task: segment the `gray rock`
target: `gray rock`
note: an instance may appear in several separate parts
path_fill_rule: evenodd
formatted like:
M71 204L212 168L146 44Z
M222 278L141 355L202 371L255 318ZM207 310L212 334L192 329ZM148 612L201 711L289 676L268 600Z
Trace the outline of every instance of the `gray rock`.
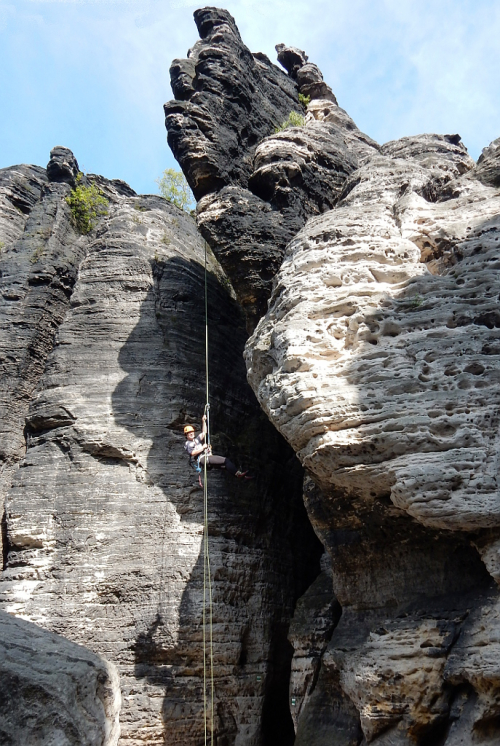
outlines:
M282 260L286 244L310 216L330 209L336 203L346 179L359 164L352 131L359 132L351 119L349 139L344 139L345 129L341 116L336 123L310 116L305 127L294 127L275 134L291 112L304 112L298 100L298 90L321 100L322 105L337 105L316 64L308 63L305 52L278 44L278 58L289 71L288 77L262 54L252 55L243 43L234 21L227 11L207 8L194 13L201 39L190 51L188 60L174 60L171 69L172 88L176 101L164 105L169 142L198 200L197 217L202 234L211 246L233 284L239 301L247 314L247 326L250 332L265 311L275 273ZM242 277L246 267L251 267L245 282ZM361 150L373 149L366 140ZM268 229L262 231L264 214Z
M298 48L280 43L275 46L277 53L277 58L280 63L287 71L290 77L294 80L296 80L298 71L307 63L309 58L304 51L298 49Z
M331 557L335 593L344 612L321 663L356 708L366 743L402 743L443 737L449 727L450 743L473 729L481 743L491 743L485 723L495 710L499 693L496 666L497 611L485 612L476 626L482 652L469 664L475 642L454 647L457 639L467 640L464 624L471 609L484 609L484 593L500 575L498 543L498 491L494 471L498 449L496 425L489 427L498 391L495 359L497 276L499 190L483 183L458 136L424 135L386 144L346 180L342 198L332 211L312 219L290 243L267 312L247 346L248 378L271 419L290 442L317 484L305 490L308 512ZM461 687L468 687L478 706L456 726L450 703L460 696ZM314 692L298 721L297 736L314 715ZM490 576L486 572L473 546L478 546ZM337 738L337 725L331 722L331 736Z
M0 255L0 289L2 300L0 307L0 354L2 369L0 384L0 502L3 507L3 499L18 463L25 451L24 421L30 401L34 396L48 354L52 348L55 332L69 307L69 300L80 262L85 253L86 241L75 233L70 220L70 212L65 200L71 188L65 183L48 183L45 170L23 166L1 170L0 235L3 245Z
M6 746L117 746L120 730L118 721L121 701L118 672L112 664L83 647L42 629L33 624L0 611L0 742Z
M258 143L286 119L290 111L298 107L298 96L296 84L264 55L253 55L243 43L233 18L226 10L212 8L205 8L195 11L194 16L201 39L190 51L187 60L174 60L171 69L171 83L176 101L165 104L165 119L170 147L181 166L197 200L209 193L229 185L247 186L252 169L253 154Z
M329 557L325 554L322 559L323 570L306 592L298 601L290 626L288 637L294 649L290 679L290 694L291 712L296 730L311 696L316 689L323 655L341 615L341 607L334 595Z
M89 176L110 199L109 212L87 237L74 234L65 200L69 185L51 183L33 209L45 221L55 212L65 243L55 244L42 266L48 276L57 255L61 274L73 272L64 310L51 318L55 303L47 303L40 315L26 307L27 337L19 339L20 356L48 318L52 332L35 363L26 357L26 375L38 376L12 419L19 445L6 488L6 564L0 583L2 607L102 654L119 668L123 700L120 743L132 746L148 738L150 743L197 744L203 739L203 655L201 626L203 586L203 499L196 473L190 469L183 448L185 422L199 423L205 401L204 243L191 217L158 196L138 197L123 184ZM254 481L239 480L220 472L209 473L209 525L213 594L216 736L221 743L259 743L264 739L294 738L288 702L289 673L293 651L286 638L295 602L318 573L321 545L312 532L301 500L302 470L291 450L266 419L246 381L242 352L246 337L243 315L232 297L231 285L208 249L210 407L214 450L230 456L238 466L253 469ZM4 255L6 278L23 256L28 274L30 237L23 233L16 252L11 246ZM6 350L13 345L16 316L5 318Z
M500 187L500 137L491 143L488 147L483 150L474 169L474 173L481 182L487 185L496 187Z
M78 163L71 150L61 146L57 146L51 150L49 163L47 165L47 178L53 182L62 182L70 184L70 186L75 186L76 178L80 172Z
M310 216L328 211L336 204L346 179L358 167L358 160L353 152L348 149L341 129L333 124L314 121L306 127L292 127L265 139L257 148L254 160L254 170L249 182L249 187L253 193L270 203L272 207L288 217L287 222L296 218L303 225Z
M298 88L300 93L313 99L327 100L337 104L337 100L330 87L324 82L322 73L316 64L308 62L308 56L302 51L294 47L289 47L279 43L275 48L278 53L278 60L287 70L291 78L297 81Z
M217 247L217 256L231 282L239 301L246 310L248 331L252 331L256 319L263 315L267 308L267 300L274 277L281 265L283 254L283 248L302 226L302 217L290 210L283 213L273 209L271 205L248 190L235 186L225 187L216 193L202 198L198 204L197 221L201 234L210 245Z

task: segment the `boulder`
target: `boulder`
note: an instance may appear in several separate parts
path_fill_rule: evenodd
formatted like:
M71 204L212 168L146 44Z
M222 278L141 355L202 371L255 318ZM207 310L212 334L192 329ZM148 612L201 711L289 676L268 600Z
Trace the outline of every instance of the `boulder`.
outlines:
M99 746L116 746L119 738L119 715L121 700L118 674L115 666L86 648L55 634L48 632L29 622L0 611L0 742L6 746Z

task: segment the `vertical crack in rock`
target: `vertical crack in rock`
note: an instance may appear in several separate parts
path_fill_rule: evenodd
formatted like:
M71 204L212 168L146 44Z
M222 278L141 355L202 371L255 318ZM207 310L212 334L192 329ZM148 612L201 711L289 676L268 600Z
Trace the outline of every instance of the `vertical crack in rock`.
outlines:
M9 548L8 536L7 531L7 521L5 512L3 509L0 525L1 536L2 554L2 571L6 568L8 556Z
M289 639L293 646L294 652L291 669L290 686L290 695L291 711L295 729L296 730L303 711L314 692L318 683L323 655L341 616L341 608L334 594L332 573L328 554L322 555L321 572L297 603L290 626Z

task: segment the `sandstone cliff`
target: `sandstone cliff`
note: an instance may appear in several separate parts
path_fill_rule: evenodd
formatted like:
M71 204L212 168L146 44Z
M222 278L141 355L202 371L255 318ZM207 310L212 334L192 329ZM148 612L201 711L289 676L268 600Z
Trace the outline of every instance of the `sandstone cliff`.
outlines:
M67 746L116 746L119 736L120 693L118 676L115 667L84 648L54 634L49 633L28 622L0 611L0 742L5 746L51 746L55 744Z
M204 243L192 218L156 195L138 196L125 184L89 176L109 200L108 212L86 237L75 232L67 200L79 169L70 150L55 148L47 169L23 166L4 169L1 275L4 315L1 328L3 375L4 570L0 583L2 608L100 653L118 668L122 698L120 743L195 744L203 740L202 649L202 493L183 451L182 427L187 422L200 422L204 401ZM302 470L292 451L265 418L247 383L242 353L246 337L244 321L226 277L209 252L208 276L211 412L215 450L229 454L238 464L255 470L256 480L244 483L220 472L209 475L209 522L214 605L215 716L218 744L289 743L294 731L288 704L288 681L293 651L286 637L295 602L318 573L322 549L308 522L301 496Z
M262 54L248 51L228 11L207 8L194 12L200 39L170 70L175 99L164 106L169 142L198 200L196 221L155 195L137 196L125 183L88 176L109 200L108 212L86 237L76 232L67 201L79 168L70 150L54 148L48 167L20 166L0 170L2 415L1 434L4 569L0 582L2 608L37 623L32 639L54 632L89 648L75 658L93 662L88 671L111 670L95 653L116 665L121 688L120 744L202 744L202 495L183 454L182 425L199 420L204 402L204 239L208 241L211 397L215 448L256 473L256 480L245 484L219 473L210 475L209 524L214 587L215 739L217 746L448 746L497 744L500 739L499 599L500 543L498 476L500 140L491 144L475 164L457 135L420 135L381 145L360 132L304 51L278 44L279 67ZM89 743L102 743L102 726L116 738L116 697L105 724L93 673L83 678L89 712ZM62 706L68 710L67 722L78 721L78 701L70 688ZM301 126L280 129L291 111L305 118ZM36 696L21 700L20 714L40 708ZM49 674L65 668L64 654Z
M290 631L295 651L289 700L297 730L296 744L490 744L500 740L500 671L498 660L499 496L497 480L499 363L498 328L500 209L500 141L492 142L475 165L457 135L420 135L379 146L362 133L339 105L317 69L300 50L278 45L278 56L288 76L260 55L249 54L229 13L210 8L194 12L200 38L185 61L175 61L171 71L175 101L165 106L169 142L199 198L196 220L229 276L254 333L246 345L247 376L264 410L298 455L306 471L305 500L311 520L331 559L331 589L326 578L300 602ZM275 133L285 111L300 111L299 92L311 96L303 125ZM343 610L336 630L333 591ZM217 135L222 117L226 130L222 148Z

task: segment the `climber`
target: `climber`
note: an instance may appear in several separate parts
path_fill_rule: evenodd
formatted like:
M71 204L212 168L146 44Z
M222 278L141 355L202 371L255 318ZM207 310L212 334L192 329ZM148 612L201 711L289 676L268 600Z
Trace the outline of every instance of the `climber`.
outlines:
M190 463L196 460L199 467L203 468L205 464L205 458L207 461L207 468L215 468L224 469L235 476L239 478L251 479L247 471L244 472L237 469L230 459L222 456L212 455L210 446L204 443L207 431L206 415L202 416L202 431L196 438L194 426L188 425L184 427L184 433L187 439L184 446L190 458Z

